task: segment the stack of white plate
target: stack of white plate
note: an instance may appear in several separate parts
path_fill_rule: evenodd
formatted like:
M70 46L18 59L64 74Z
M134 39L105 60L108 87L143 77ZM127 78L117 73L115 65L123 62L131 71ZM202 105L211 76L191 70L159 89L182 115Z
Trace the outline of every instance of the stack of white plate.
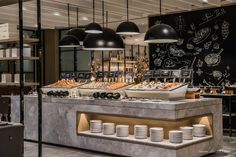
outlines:
M148 128L147 125L135 125L134 128L134 134L136 139L146 139L147 137Z
M150 128L150 140L153 142L159 142L163 141L164 135L164 133L163 128Z
M103 134L106 135L110 135L114 134L115 130L115 124L113 123L103 123Z
M183 139L186 140L192 140L193 138L193 127L189 127L188 126L184 127L180 127L180 129L183 133Z
M193 125L193 135L196 137L202 137L206 136L206 126L202 124L195 124L197 125Z
M102 121L100 120L90 120L90 129L91 133L101 133L102 131Z
M183 132L178 130L171 130L173 131L169 131L169 141L172 143L182 143L183 141Z
M116 128L116 136L119 137L128 137L129 133L129 126L127 125L117 125Z

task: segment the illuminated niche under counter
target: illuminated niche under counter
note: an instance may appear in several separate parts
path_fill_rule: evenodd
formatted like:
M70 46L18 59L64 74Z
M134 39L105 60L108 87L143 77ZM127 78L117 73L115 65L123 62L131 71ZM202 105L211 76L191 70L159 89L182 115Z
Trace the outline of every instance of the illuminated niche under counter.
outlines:
M164 120L144 118L139 118L123 116L117 116L100 114L90 113L85 113L77 112L77 134L80 136L88 136L96 138L101 138L113 140L123 141L132 143L136 143L148 145L152 145L162 147L167 147L171 149L177 149L186 146L194 144L200 142L208 140L213 138L212 116L211 114L207 115L193 117L174 121L172 120ZM182 126L191 126L195 124L203 124L206 126L206 130L207 132L205 137L195 137L194 136L192 140L185 140L184 139L182 143L170 143L168 138L168 134L170 130L178 130ZM89 129L90 129L90 120L102 120L103 123L115 123L115 125L129 125L129 136L127 137L117 137L116 134L110 135L105 135L102 133L91 133ZM148 138L146 139L135 139L134 134L134 125L146 125L149 127L147 128L156 127L160 127L164 128L164 140L161 142L152 142L149 137L149 130L148 133Z

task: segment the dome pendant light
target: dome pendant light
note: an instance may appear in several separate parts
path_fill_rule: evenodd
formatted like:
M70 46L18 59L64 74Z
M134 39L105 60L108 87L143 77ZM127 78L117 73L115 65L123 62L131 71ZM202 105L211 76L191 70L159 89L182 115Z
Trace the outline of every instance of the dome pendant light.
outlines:
M103 31L101 26L97 23L95 23L95 0L93 0L93 23L88 24L86 28L85 29L86 34L87 33L96 34L102 33L102 31Z
M127 21L121 23L117 28L116 33L120 35L136 35L140 33L138 26L134 23L129 21L129 5L128 0L126 0L127 4Z
M69 30L61 39L59 43L59 47L81 47L80 44L80 42L78 38L77 39L77 35L76 37L73 32L75 31ZM70 28L70 6L68 3L68 28Z
M79 41L82 46L83 39L84 41L86 34L84 31L85 30L80 29L79 26L79 8L77 8L77 28L70 29L66 34L67 35L72 35L76 37Z
M166 24L157 24L153 26L146 32L146 34L144 40L144 42L151 43L173 43L178 41L176 31L170 26ZM162 1L160 0L160 17L161 15L161 3Z
M102 1L103 11L103 33L99 34L87 34L84 41L84 50L90 50L105 51L120 50L124 50L124 45L123 41L119 35L115 33L115 31L111 29L107 28L104 27L104 1Z

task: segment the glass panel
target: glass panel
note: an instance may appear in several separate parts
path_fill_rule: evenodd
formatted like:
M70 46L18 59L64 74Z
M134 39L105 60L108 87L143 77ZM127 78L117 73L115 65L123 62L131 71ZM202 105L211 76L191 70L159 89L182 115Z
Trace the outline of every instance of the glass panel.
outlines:
M8 72L8 61L0 61L0 72Z
M34 70L34 66L33 61L27 60L25 60L24 63L24 72L32 72L33 74ZM16 73L19 73L20 69L19 61L16 61Z
M77 56L76 54L77 58L77 64L76 62L77 67L77 71L90 71L91 65L91 52L89 51L77 51Z
M61 71L74 71L74 48L61 48Z

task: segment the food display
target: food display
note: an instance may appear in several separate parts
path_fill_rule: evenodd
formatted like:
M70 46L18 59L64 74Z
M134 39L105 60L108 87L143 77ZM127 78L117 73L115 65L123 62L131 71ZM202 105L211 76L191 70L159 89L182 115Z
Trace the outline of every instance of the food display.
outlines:
M96 93L109 93L113 94L114 93L118 93L123 96L125 96L124 90L122 90L130 84L119 82L91 82L86 84L85 84L79 87L78 89L81 96L94 96L95 94L95 98L98 97L102 98L100 97L102 96L96 96L95 92ZM115 98L113 99L116 99L116 95Z
M77 87L83 84L79 82L77 82L74 80L69 80L63 79L61 80L60 80L53 84L48 85L42 88L42 92L48 96L59 97L63 97L74 96L78 95L78 92Z
M126 93L129 98L142 98L155 99L168 100L177 99L181 99L185 98L185 95L187 91L187 85L183 83L171 82L158 82L153 81L147 82L149 81L145 81L143 82L138 84L133 86L134 87L129 88L126 90L125 91Z
M68 89L76 87L82 84L78 82L77 82L74 80L68 80L62 79L64 80L59 80L55 83L47 86L47 87L56 88L63 88Z
M181 85L182 85L182 83L178 83L174 82L170 83L166 82L168 83L159 82L151 81L152 82L145 81L143 82L138 84L133 86L134 87L129 88L131 89L146 90L171 90Z

